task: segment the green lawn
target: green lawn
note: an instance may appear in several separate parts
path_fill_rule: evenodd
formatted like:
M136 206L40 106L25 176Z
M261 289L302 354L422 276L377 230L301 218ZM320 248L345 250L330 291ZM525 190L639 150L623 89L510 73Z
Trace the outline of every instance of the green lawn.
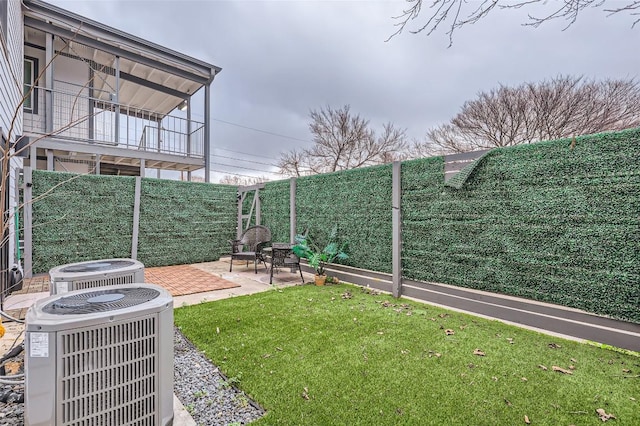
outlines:
M532 425L602 425L596 409L616 416L607 423L617 425L640 425L640 357L552 337L500 323L401 299L348 285L318 287L305 285L180 308L175 311L175 321L185 335L243 390L267 410L267 414L255 424L308 425L524 425L526 415ZM554 365L572 374L553 371Z

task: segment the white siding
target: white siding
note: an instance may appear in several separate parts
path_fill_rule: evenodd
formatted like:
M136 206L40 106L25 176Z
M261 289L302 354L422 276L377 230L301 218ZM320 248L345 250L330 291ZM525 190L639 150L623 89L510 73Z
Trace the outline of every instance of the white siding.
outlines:
M21 100L21 96L23 84L23 20L21 10L21 2L18 0L8 0L7 23L7 33L6 46L0 46L0 125L5 137L9 137L9 130L11 126L11 122ZM15 141L15 135L22 134L22 113L19 111L10 139Z
M0 67L0 126L4 137L8 138L11 142L15 141L17 135L22 135L22 112L18 107L22 98L23 84L23 41L24 37L23 20L20 0L8 0L7 21L7 31L6 44L0 41ZM15 170L21 166L21 160L13 159L10 164L11 172L9 184L9 195L10 213L13 213L16 204L15 177ZM10 236L9 241L9 263L12 264L15 256L15 229L13 225L14 216L11 214L9 221ZM11 130L11 124L15 114L16 119Z

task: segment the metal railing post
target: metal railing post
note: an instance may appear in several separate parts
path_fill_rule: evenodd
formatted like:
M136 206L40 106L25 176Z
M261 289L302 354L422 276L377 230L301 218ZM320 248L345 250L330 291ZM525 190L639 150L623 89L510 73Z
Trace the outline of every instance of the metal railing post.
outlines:
M53 34L45 34L45 60L48 65L45 72L46 85L45 94L45 133L49 134L53 132L53 92L52 94L53 86L53 70L54 66L53 61Z
M115 98L115 117L114 142L119 145L120 121L120 111L119 98L120 76L120 57L116 55L115 60L115 91L116 89Z
M192 128L191 123L191 98L187 98L189 99L186 99L187 105L187 141L186 147L187 153L187 157L191 157L191 132Z

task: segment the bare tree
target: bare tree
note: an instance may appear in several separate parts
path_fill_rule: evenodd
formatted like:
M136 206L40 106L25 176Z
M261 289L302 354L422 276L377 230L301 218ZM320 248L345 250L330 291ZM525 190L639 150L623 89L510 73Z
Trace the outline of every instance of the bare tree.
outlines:
M546 22L558 19L567 21L566 29L576 22L580 13L587 8L600 9L608 15L627 13L634 18L633 27L640 21L640 0L633 0L564 0L560 2L549 2L545 0L519 0L515 1L493 0L472 1L464 0L429 0L428 11L423 13L423 0L406 0L411 6L395 17L397 29L389 38L390 39L404 31L410 23L425 15L425 19L414 29L409 30L413 35L425 31L428 36L434 33L441 25L448 28L446 32L449 38L449 46L453 45L453 32L468 24L473 24L479 21L495 9L530 9L535 6L542 5L546 10L540 15L535 16L528 14L529 20L522 25L536 27Z
M427 141L422 144L414 144L411 150L412 155L464 152L495 147L501 147L606 131L613 131L640 126L640 86L635 80L586 80L581 77L561 76L538 83L526 83L516 87L501 86L488 92L479 93L477 99L465 102L460 111L449 123L435 127L427 132Z
M309 127L312 134L314 144L311 148L291 151L283 153L278 163L280 173L285 175L294 176L331 172L390 162L400 157L407 147L405 130L395 127L391 122L384 125L379 135L369 127L369 121L356 114L351 114L350 105L337 109L328 106L319 110L311 110L310 115L311 120Z
M264 176L257 177L253 177L234 175L224 175L219 181L220 184L225 184L239 186L247 186L265 182L271 180Z

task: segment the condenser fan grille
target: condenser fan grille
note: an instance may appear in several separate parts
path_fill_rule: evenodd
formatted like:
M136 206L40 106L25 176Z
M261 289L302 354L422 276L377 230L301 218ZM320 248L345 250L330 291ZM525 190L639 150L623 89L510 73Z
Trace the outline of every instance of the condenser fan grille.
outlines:
M60 298L49 303L42 308L43 312L51 314L64 315L87 314L92 313L105 312L122 309L142 304L154 299L160 295L160 292L154 289L141 287L136 287L132 288L112 288L90 292L75 294Z
M71 265L60 269L60 273L77 273L92 272L109 271L117 269L126 268L130 267L135 264L133 261L121 260L105 260L99 261L86 263L77 265Z
M59 378L57 395L59 426L159 426L158 416L159 390L158 377L158 322L154 315L140 318L134 321L125 321L75 329L62 332L57 336L59 348L57 361Z

